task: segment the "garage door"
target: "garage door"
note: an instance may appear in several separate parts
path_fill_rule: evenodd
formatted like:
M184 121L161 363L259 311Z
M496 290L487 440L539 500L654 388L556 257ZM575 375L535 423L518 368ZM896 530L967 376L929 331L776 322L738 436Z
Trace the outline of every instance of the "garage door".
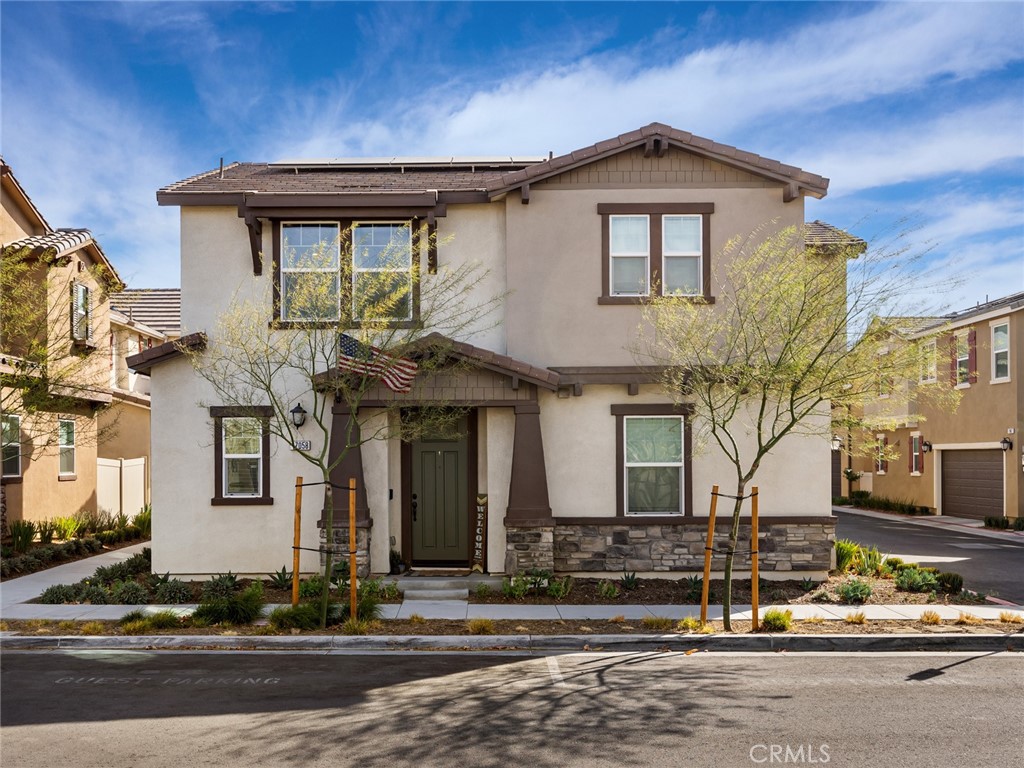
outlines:
M1003 515L1003 451L998 450L985 450L942 451L942 514L976 518Z

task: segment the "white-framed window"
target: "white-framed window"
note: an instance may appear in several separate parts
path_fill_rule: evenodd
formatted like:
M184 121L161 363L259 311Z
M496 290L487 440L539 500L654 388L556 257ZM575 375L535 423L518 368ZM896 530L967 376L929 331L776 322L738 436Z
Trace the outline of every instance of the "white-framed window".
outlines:
M909 458L909 468L912 475L919 475L923 470L923 454L921 450L921 438L920 434L911 434L909 449L910 453Z
M413 319L413 253L412 230L409 221L383 222L356 221L352 226L352 319L358 321L408 321Z
M1008 321L1002 321L991 324L992 344L992 381L1008 381L1010 377L1010 364L1009 325Z
M650 265L650 215L611 215L609 219L609 248L611 287L611 296L648 296L650 291L649 279Z
M694 296L703 295L702 275L703 237L702 215L666 215L662 217L663 252L663 281L662 292L666 295Z
M221 420L223 455L223 497L263 497L262 481L264 456L262 448L263 442L264 420L258 417L226 417Z
M68 476L76 474L76 446L75 419L58 419L58 428L59 475Z
M338 321L340 314L340 225L336 222L286 222L281 225L280 317L287 321Z
M876 435L875 458L875 470L876 474L886 474L888 470L888 461L886 457L886 451L888 443L886 435L882 434Z
M970 353L969 334L965 332L955 334L955 380L957 386L969 386L971 373L970 366Z
M21 417L14 414L4 414L0 426L0 445L2 445L2 476L7 477L21 477Z
M72 286L71 333L73 341L84 343L89 341L91 337L91 292L89 286L81 282L75 282Z
M921 383L931 383L937 381L937 348L936 341L934 338L923 341L920 347L921 355L919 379Z
M683 513L684 465L684 419L680 416L626 416L623 420L624 440L624 514L629 515L671 515Z

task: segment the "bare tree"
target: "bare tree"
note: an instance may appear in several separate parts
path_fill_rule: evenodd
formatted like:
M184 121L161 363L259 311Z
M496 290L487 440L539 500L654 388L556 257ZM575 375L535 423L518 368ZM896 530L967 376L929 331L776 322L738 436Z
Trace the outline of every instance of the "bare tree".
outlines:
M373 242L350 230L330 239L321 238L312 245L284 245L282 256L286 276L278 294L272 295L269 288L256 297L235 297L200 350L182 346L197 374L209 384L219 405L233 406L256 417L270 407L269 432L293 447L315 470L325 488L323 512L327 538L321 620L325 624L333 538L333 492L330 474L348 453L373 440L397 435L409 440L420 434L454 430L459 413L437 401L418 409L414 419L400 412L402 397L383 408L360 408L367 396L384 385L414 401L416 384L429 378L429 374L456 366L446 353L448 340L487 330L503 297L481 290L488 273L479 263L440 264L434 274L422 269L420 256L439 246L434 234L404 226L390 229L386 242ZM347 405L352 415L350 431L336 456L329 453L333 406L336 401ZM313 402L307 416L317 438L300 444L290 409L300 400ZM274 305L276 319L267 322Z
M907 296L924 288L917 267L924 253L912 254L903 234L872 248L855 239L828 247L806 247L803 229L792 227L768 235L761 231L730 241L714 261L718 294L713 307L702 300L669 295L653 298L644 310L648 329L641 332L639 355L664 367L663 385L676 401L692 403L702 440L719 448L734 468L734 500L725 566L724 628L730 630L731 584L743 501L765 457L788 436L796 434L831 436L835 428L867 434L924 417L916 409L928 401L940 407L954 407L959 393L948 387L915 387L922 362L922 349L906 338L934 308L921 305L909 308ZM875 451L873 439L857 443Z

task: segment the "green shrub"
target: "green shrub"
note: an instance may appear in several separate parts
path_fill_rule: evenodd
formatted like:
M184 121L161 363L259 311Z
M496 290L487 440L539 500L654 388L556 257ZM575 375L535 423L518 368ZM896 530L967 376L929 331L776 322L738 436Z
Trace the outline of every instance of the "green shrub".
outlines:
M703 579L701 576L693 575L683 579L682 582L684 589L686 599L695 602L699 600L702 596L703 590Z
M237 588L237 577L229 571L227 574L219 574L202 585L200 601L203 603L226 599L234 594Z
M360 581L359 580L357 592L378 597L381 595L383 588L383 583L381 578L367 578Z
M371 621L379 619L382 614L382 607L379 595L367 593L359 594L357 589L357 619L364 621ZM341 618L351 618L349 615L350 606L346 603L342 608Z
M856 504L861 504L871 498L871 492L864 490L852 490L850 493L851 500Z
M168 581L157 585L155 592L155 601L159 604L179 604L191 602L193 595L191 587L181 580L175 579L169 579Z
M363 635L367 634L370 628L370 622L354 618L349 618L341 625L340 630L344 635Z
M521 576L512 576L514 577L504 579L502 585L502 592L505 597L513 599L521 599L529 592L531 584L528 578Z
M880 574L882 571L883 556L878 551L877 547L873 546L869 548L860 547L854 563L854 568L858 575L865 576L874 576Z
M1021 516L1014 519L1013 525L1014 531L1024 531L1024 516Z
M141 537L147 539L151 538L152 510L151 505L145 504L140 510L132 519L131 522L138 530Z
M148 548L137 554L136 554L125 560L123 564L131 574L149 573L151 569L151 558Z
M553 578L549 583L547 589L547 595L556 600L562 600L571 592L572 586L572 577L568 575L561 579Z
M475 593L478 598L484 598L488 597L491 593L491 588L489 584L485 583L479 583L475 589Z
M146 622L148 619L148 614L144 611L140 609L133 610L126 613L118 620L118 624L122 626L134 622Z
M33 549L33 555L43 564L50 563L55 557L56 551L52 546L46 545L48 546L40 546Z
M872 593L872 588L868 582L858 579L851 579L840 584L837 589L837 593L844 603L853 604L861 604L867 601Z
M81 524L75 516L68 516L64 517L58 517L53 519L57 532L61 539L68 541L74 539L80 528Z
M530 589L535 593L539 593L548 586L553 575L551 571L544 569L539 569L535 568L527 571L526 576L529 581Z
M935 575L914 567L902 569L896 576L896 584L897 588L903 591L916 592L920 593L933 591L937 589L938 583Z
M139 605L148 603L149 599L149 593L143 585L136 581L125 581L116 583L111 590L111 598L113 603L127 605Z
M9 529L13 548L16 553L22 554L26 553L30 546L35 535L35 526L32 521L20 520L14 520L9 525Z
M837 496L832 498L832 506L843 506L850 505L851 502L849 498L845 496Z
M141 538L141 530L135 525L130 523L124 530L125 540L131 541L136 540Z
M52 520L44 520L37 523L36 526L39 537L40 543L44 545L51 544L57 531L56 523Z
M311 599L321 596L323 588L323 577L319 574L314 574L299 583L299 595L301 599Z
M807 594L815 588L817 583L811 578L803 578L800 585L802 590Z
M152 629L174 629L182 626L183 621L181 615L171 610L164 610L156 612L147 615L147 621Z
M618 597L620 593L618 585L608 580L601 580L598 585L598 595L604 599L614 599Z
M83 584L79 589L76 597L78 602L83 603L88 603L94 605L102 605L109 604L110 598L108 591L98 584Z
M280 570L268 575L268 579L272 587L278 589L291 589L293 574L284 565Z
M202 602L197 608L193 615L212 624L224 623L229 624L248 624L259 617L265 604L263 596L262 582L255 581L240 593L233 593L226 597L218 598Z
M40 596L39 603L55 605L75 602L78 592L74 585L58 584L46 588Z
M846 572L852 566L856 559L860 548L858 544L848 539L837 539L834 544L836 555L836 569L841 572Z
M320 621L320 606L313 603L301 603L297 606L277 607L269 616L269 625L277 630L289 630L293 629L306 630L318 629Z
M936 579L941 590L948 594L959 594L963 588L963 577L957 573L949 572L942 572L937 575Z
M394 582L388 582L383 584L380 595L381 601L391 602L400 600L402 596L398 584Z
M761 620L761 627L763 631L774 632L784 632L790 629L792 622L792 610L782 610L774 607L766 610Z
M625 591L631 591L636 589L640 584L635 572L628 573L623 570L623 574L619 581L621 588Z
M85 553L94 553L102 551L103 546L101 542L94 537L86 537L88 538L74 540L74 543L78 544L81 546Z
M998 529L1009 529L1011 522L1009 518L1003 517L984 517L984 524L986 527L990 527Z
M121 624L120 627L123 634L130 635L143 635L150 631L151 627L150 623L146 618L130 621Z

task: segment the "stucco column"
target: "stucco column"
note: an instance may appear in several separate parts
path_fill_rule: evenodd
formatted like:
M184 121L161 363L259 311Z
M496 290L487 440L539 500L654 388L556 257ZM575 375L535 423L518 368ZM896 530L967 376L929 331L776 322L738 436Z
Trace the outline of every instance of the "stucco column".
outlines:
M353 445L338 465L333 468L329 478L334 486L333 502L334 514L333 522L335 527L348 526L348 489L349 478L356 478L356 515L357 527L369 527L371 522L369 512L361 452L359 423L347 404L336 404L332 408L333 417L329 447L328 461L333 463L344 450L347 442Z
M526 403L515 406L515 428L506 526L539 525L553 525L549 499L540 418L540 408L538 403Z

